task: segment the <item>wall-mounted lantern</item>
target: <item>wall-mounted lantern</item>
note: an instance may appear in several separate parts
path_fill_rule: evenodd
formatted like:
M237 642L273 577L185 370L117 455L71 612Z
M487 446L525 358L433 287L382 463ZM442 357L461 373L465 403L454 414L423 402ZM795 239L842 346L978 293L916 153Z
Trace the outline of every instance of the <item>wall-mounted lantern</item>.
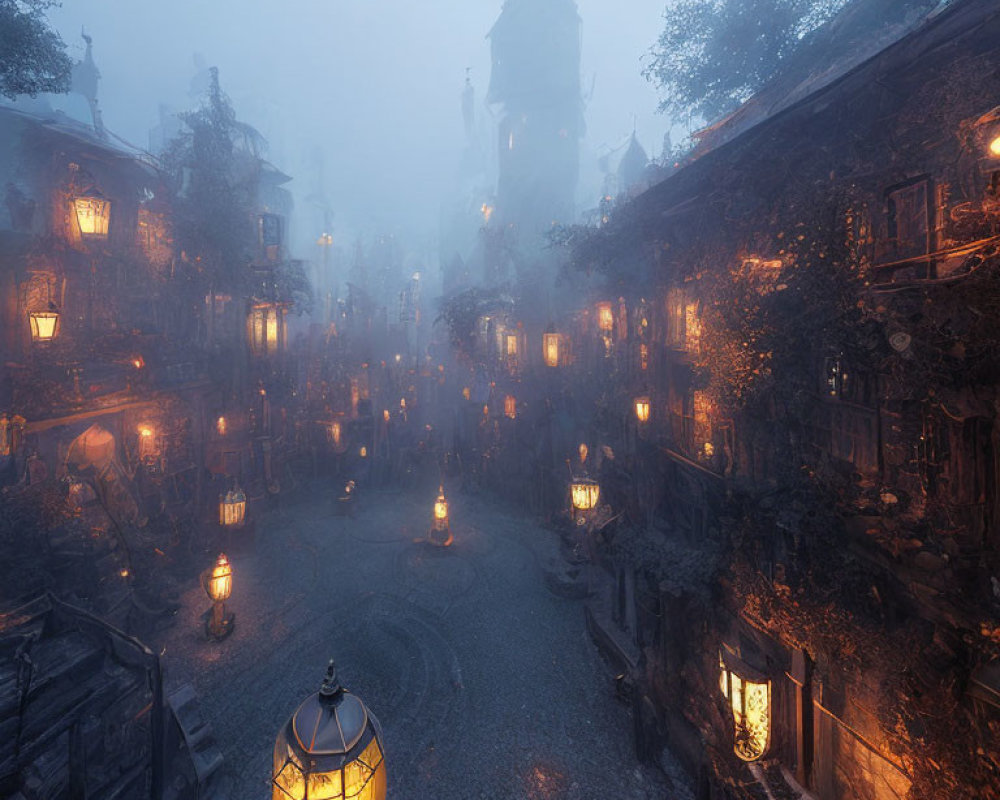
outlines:
M320 691L311 695L300 705L277 735L273 756L272 783L272 800L386 800L387 784L381 728L377 720L360 699L343 688L331 660Z
M754 761L760 759L766 752L769 744L771 687L770 682L762 675L750 675L751 670L727 663L725 655L720 652L720 686L734 723L734 752L744 761Z
M43 311L29 312L29 322L32 341L38 343L47 343L52 341L58 334L60 315L58 311Z
M639 423L644 424L650 419L651 407L650 398L647 396L643 396L635 399L634 404L635 414Z
M74 211L80 234L83 239L104 240L108 235L111 203L98 190L90 190L74 198Z

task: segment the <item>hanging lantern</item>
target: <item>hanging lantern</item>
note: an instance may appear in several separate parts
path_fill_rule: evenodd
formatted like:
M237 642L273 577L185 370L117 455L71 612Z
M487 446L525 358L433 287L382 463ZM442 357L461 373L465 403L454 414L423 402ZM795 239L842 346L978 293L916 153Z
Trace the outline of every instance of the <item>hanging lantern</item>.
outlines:
M770 714L770 682L762 677L751 679L743 677L729 668L720 653L720 685L724 696L731 711L734 724L734 752L744 761L756 761L766 753L769 742Z
M212 612L207 624L207 632L210 637L220 639L228 635L233 630L234 614L225 614L225 601L230 598L232 590L232 569L225 554L220 554L213 569L209 572L203 573L203 582L206 592L213 603Z
M636 416L639 422L644 424L649 421L651 408L650 400L648 396L636 398L634 405Z
M220 496L220 525L227 528L237 528L242 527L245 521L246 503L246 496L237 484L234 489L227 492L224 496Z
M55 311L40 311L36 312L29 312L29 321L32 341L42 343L51 342L56 336L58 331L59 313Z
M504 402L504 410L505 416L511 419L516 419L516 398L511 395L506 395Z
M614 314L611 302L601 302L597 304L598 322L599 331L610 332L614 329Z
M272 800L386 800L387 782L380 725L361 700L343 688L331 660L320 691L307 698L282 728L276 739L273 757Z
M80 234L83 239L105 240L108 235L110 212L110 202L103 197L98 191L92 190L74 199L74 208Z
M594 509L597 505L600 494L600 488L598 482L586 477L574 478L571 484L571 492L572 504L575 511L588 511Z

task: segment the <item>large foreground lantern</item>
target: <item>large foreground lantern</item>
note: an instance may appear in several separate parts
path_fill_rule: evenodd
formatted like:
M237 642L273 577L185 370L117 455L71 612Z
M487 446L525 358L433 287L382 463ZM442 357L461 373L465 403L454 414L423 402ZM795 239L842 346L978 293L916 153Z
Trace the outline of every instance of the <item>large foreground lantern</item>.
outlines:
M206 592L213 603L211 615L207 625L207 632L210 637L221 640L233 630L234 614L225 614L225 602L231 596L232 588L232 569L225 554L220 554L213 569L202 574Z
M29 322L32 341L42 343L51 342L56 336L58 331L59 313L55 311L39 311L35 312L29 312Z
M723 695L731 711L734 725L734 751L744 761L754 761L761 758L766 752L769 744L770 722L770 682L762 675L742 675L737 668L732 668L720 653L720 683ZM744 668L743 672L750 672Z
M380 725L361 700L343 688L331 660L320 691L311 695L302 703L277 735L273 756L272 800L386 800L387 782Z

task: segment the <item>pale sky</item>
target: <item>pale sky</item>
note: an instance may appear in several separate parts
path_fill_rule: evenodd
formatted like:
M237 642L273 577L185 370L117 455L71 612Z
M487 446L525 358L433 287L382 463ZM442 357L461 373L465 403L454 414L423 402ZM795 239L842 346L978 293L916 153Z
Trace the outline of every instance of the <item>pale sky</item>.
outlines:
M337 212L335 226L343 230L388 229L434 235L438 210L455 172L463 141L460 98L466 67L471 67L481 114L489 113L482 103L489 77L488 31L499 14L503 0L173 0L160 5L144 0L67 0L49 16L76 58L82 55L81 25L93 37L95 59L102 73L101 96L105 125L126 139L145 148L161 102L182 111L195 105L188 94L196 52L219 68L223 87L232 99L239 117L259 128L272 143L271 160L296 179L292 186L300 197L308 194L315 161L309 154L323 150L327 191ZM583 148L581 203L601 192L594 163L603 145L615 146L631 133L634 115L640 140L652 156L659 153L668 121L656 112L656 90L641 77L641 60L660 32L664 0L578 0L583 23L583 86L594 89L586 114L589 133Z

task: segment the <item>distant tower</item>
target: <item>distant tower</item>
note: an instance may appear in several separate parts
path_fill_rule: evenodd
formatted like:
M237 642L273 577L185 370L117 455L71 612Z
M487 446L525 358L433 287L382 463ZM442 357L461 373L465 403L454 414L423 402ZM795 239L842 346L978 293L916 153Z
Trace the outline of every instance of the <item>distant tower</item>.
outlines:
M99 83L101 76L93 58L92 47L92 38L82 31L81 35L87 45L83 60L74 64L71 73L71 91L82 95L87 101L90 108L94 128L97 133L104 136L105 132L97 97Z
M618 190L630 196L634 191L643 189L644 174L649 162L648 155L637 139L636 133L633 132L629 146L619 164L618 171Z
M583 107L580 82L580 52L581 20L574 0L506 0L499 18L489 35L492 48L492 71L487 101L502 106L499 136L497 219L504 226L513 224L524 236L544 233L554 221L569 224L575 220L575 198L579 169L579 141L584 133Z

